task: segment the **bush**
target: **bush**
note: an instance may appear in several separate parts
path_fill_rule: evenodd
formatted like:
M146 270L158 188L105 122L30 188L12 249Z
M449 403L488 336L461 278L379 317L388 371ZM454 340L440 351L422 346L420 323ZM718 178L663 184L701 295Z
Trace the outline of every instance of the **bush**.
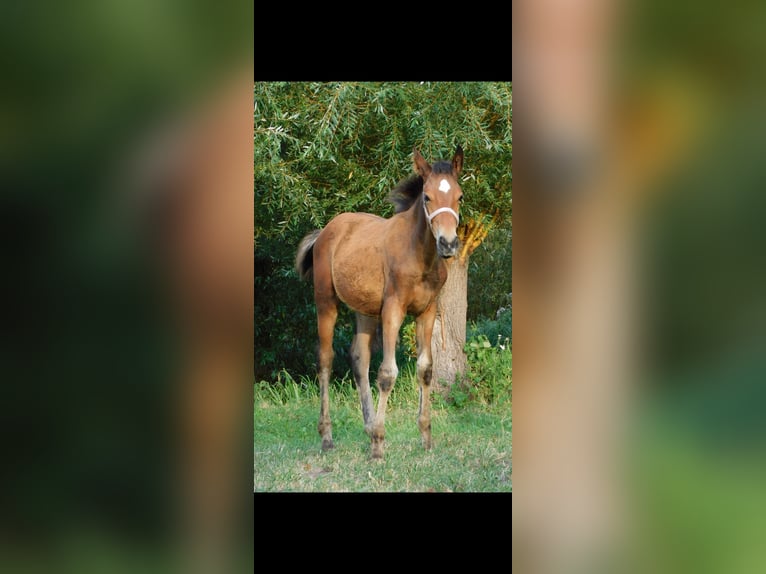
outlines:
M491 230L484 241L471 256L469 260L468 291L467 295L468 303L468 320L475 320L497 318L495 314L499 306L511 306L510 295L512 287L512 231L509 227L496 227ZM494 337L489 339L494 342Z
M487 340L495 346L511 347L512 341L512 309L508 300L508 307L501 307L498 311L495 319L482 319L478 321L471 322L467 330L467 338L469 341L481 335L485 336Z
M500 404L512 401L512 378L511 321L511 310L502 312L497 320L486 320L472 326L464 349L467 355L468 367L466 371L451 388L447 398L448 403L459 408L472 401L488 404ZM494 346L489 336L493 337L495 341Z

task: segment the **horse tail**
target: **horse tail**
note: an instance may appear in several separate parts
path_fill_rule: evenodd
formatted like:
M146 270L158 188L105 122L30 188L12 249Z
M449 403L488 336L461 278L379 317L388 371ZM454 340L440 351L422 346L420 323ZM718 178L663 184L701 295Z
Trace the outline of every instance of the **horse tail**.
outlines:
M322 230L315 230L303 238L298 247L295 265L295 268L300 278L307 281L311 277L313 266L313 251L314 245L321 231Z

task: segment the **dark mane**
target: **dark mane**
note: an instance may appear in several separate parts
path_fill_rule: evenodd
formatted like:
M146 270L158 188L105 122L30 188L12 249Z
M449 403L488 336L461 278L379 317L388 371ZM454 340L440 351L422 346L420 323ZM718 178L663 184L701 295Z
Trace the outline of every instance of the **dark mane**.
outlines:
M438 161L432 164L432 173L439 174L451 174L453 170L453 166L451 162L447 161Z
M395 213L399 213L408 210L422 193L424 181L420 175L414 175L402 181L390 192L388 199L395 205Z

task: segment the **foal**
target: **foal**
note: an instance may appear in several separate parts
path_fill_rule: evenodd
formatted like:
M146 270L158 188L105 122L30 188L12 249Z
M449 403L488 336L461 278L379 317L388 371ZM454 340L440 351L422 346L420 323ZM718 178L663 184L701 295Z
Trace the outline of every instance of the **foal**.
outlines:
M388 397L398 374L395 351L399 330L407 313L416 317L417 375L420 392L418 422L424 448L431 448L430 387L432 373L431 338L436 312L436 298L447 277L447 269L443 260L455 256L458 246L459 203L463 195L458 179L463 163L463 150L459 145L451 162L440 161L430 165L415 147L413 156L415 175L401 182L390 194L396 209L395 215L388 219L365 213L342 213L330 221L325 227L306 236L299 245L295 266L301 278L306 279L313 273L319 340L319 379L321 403L318 428L324 451L334 447L329 412L329 382L334 354L332 344L339 300L356 312L356 332L351 349L354 378L359 392L365 430L371 438L371 456L380 459L384 453L385 414ZM383 360L378 372L377 383L380 392L377 410L374 416L369 377L371 349L378 322L382 322Z

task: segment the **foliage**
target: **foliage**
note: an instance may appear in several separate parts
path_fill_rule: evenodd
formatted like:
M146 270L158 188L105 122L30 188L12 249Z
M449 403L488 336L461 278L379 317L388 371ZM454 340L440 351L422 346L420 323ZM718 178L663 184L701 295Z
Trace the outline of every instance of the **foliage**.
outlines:
M484 320L472 326L464 349L467 355L468 363L467 371L456 382L451 388L446 401L459 409L471 403L496 404L511 403L512 392L511 309L500 313L498 320Z
M458 143L465 149L465 165L461 183L467 196L462 211L464 221L483 218L498 211L497 221L487 240L507 234L511 224L512 96L511 83L473 82L341 82L323 83L261 82L254 85L255 285L255 323L256 377L273 377L283 367L305 373L312 372L317 339L311 285L299 281L293 269L296 248L304 234L324 226L333 216L345 211L365 211L388 217L394 213L386 195L399 181L412 173L412 148L417 145L429 161L451 158ZM351 367L343 361L353 334L352 320L341 313L336 330L345 345L336 342L336 376ZM477 284L472 295L477 300L491 300L496 294ZM510 290L510 274L494 278L492 289ZM510 271L509 259L500 269Z
M449 159L459 143L466 151L464 179L469 199L463 208L467 218L499 208L504 215L510 216L512 137L511 85L503 83L367 83L363 82L307 83L255 83L254 97L255 192L262 208L255 213L255 244L264 236L283 236L289 230L301 235L309 229L322 227L331 217L343 211L367 211L387 216L394 212L386 200L387 193L397 182L410 173L412 148L417 144L428 159Z
M511 303L510 299L512 280L512 229L508 228L494 229L487 237L480 248L469 259L468 280L468 316L469 320L493 319L500 308L509 307ZM507 320L507 328L503 324L501 332L510 336L511 330L510 315ZM491 341L495 341L497 333L487 334Z
M468 340L483 336L489 341L497 347L501 346L511 345L512 339L512 310L509 300L507 303L508 307L501 307L497 312L496 319L483 319L472 322L467 330L467 336Z
M403 326L401 332L401 344L404 353L408 359L417 359L417 350L416 327L415 321L408 317Z

